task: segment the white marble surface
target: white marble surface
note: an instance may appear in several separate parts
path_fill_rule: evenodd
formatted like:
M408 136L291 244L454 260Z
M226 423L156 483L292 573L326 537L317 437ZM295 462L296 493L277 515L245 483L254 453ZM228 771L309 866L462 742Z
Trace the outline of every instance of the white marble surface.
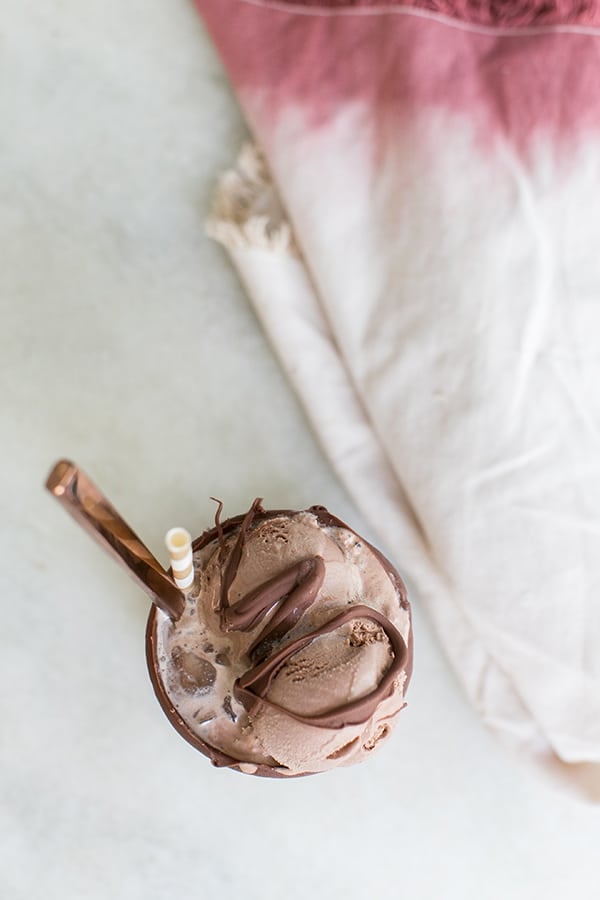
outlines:
M473 900L597 898L600 808L583 805L534 777L496 745L464 701L416 604L417 662L408 708L392 741L369 765L282 784L213 769L171 730L153 697L145 669L142 643L148 603L132 582L83 534L41 488L53 460L69 455L90 472L163 561L162 535L173 522L201 531L214 513L210 495L222 496L230 513L241 509L258 493L271 505L323 502L361 527L365 525L324 461L221 250L203 235L203 219L215 175L234 155L245 131L223 72L187 0L46 0L3 0L1 5L0 154L0 340L3 528L0 591L4 637L0 659L0 897L4 900L158 900L179 896L218 898L358 898L379 896Z

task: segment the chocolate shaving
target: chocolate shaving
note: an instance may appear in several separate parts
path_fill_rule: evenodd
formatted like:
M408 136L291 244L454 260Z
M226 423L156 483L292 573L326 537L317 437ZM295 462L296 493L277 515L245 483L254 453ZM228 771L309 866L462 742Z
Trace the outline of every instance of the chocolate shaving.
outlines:
M225 542L223 530L220 519L221 514L223 507L223 503L220 499L213 497L209 498L218 504L215 514L215 528L217 533L221 556L224 560L225 552Z

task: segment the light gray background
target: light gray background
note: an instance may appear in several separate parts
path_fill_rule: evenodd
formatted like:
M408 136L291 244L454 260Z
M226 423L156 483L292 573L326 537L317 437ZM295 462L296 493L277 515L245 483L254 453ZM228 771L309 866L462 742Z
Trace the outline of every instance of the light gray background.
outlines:
M366 766L283 784L215 770L172 731L152 695L142 654L147 602L132 582L83 534L41 488L49 467L57 457L68 455L86 468L164 562L163 534L175 522L198 534L214 516L210 495L222 497L230 514L243 510L257 493L271 506L322 503L367 530L320 453L221 249L204 237L203 222L215 177L233 158L246 132L220 65L188 0L0 0L0 334L2 485L0 696L0 897L10 900L160 900L173 897L243 898L359 898L380 896L469 900L597 898L600 809L584 805L543 782L500 749L465 702L415 601L417 663L407 709L392 741Z

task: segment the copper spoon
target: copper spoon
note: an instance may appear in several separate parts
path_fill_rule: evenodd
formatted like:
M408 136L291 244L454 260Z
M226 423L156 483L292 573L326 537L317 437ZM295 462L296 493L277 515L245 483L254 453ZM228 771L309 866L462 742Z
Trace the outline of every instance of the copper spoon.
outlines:
M73 463L67 460L60 460L54 466L47 479L46 487L77 522L120 564L124 567L155 604L173 620L179 619L185 605L185 598L161 565L87 475Z

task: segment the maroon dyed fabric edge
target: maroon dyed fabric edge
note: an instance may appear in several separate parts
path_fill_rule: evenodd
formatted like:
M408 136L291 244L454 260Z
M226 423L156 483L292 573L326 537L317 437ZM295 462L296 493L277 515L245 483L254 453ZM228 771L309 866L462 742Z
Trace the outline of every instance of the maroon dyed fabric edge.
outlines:
M380 9L404 7L431 12L473 24L492 27L526 27L552 25L578 25L589 26L600 25L600 0L411 0L346 0L278 0L279 5L300 8L336 10L371 7Z
M268 154L273 125L286 109L302 109L308 131L327 127L342 106L358 102L370 115L373 142L382 153L390 136L399 134L407 121L415 121L426 110L442 111L471 121L475 140L488 147L491 142L510 143L525 159L539 138L550 139L563 151L574 147L584 132L600 134L600 36L583 31L568 34L557 29L528 32L512 28L509 34L450 27L448 20L412 15L394 15L392 9L372 15L301 15L298 7L234 0L194 0L216 45L243 104L249 122Z

